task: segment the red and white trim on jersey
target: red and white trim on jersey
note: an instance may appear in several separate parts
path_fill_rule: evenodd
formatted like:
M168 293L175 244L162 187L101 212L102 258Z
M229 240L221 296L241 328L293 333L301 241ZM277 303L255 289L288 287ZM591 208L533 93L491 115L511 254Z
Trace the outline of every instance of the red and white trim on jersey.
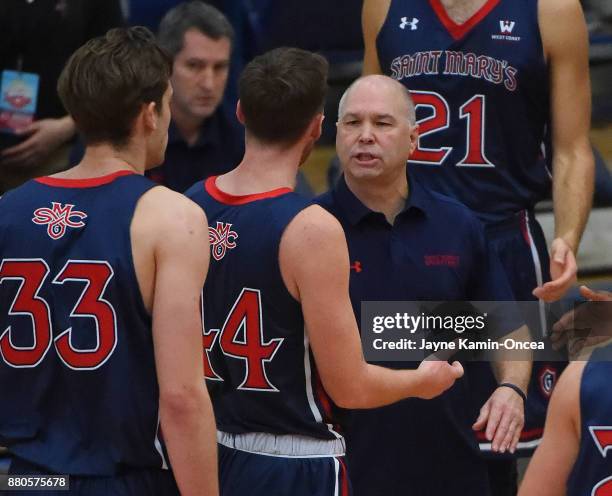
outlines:
M35 181L49 186L68 188L87 188L99 186L111 183L116 179L124 176L136 174L133 170L121 170L110 174L98 177L82 179L74 179L53 177L47 176L36 178Z
M216 184L216 180L218 176L211 176L204 183L204 187L208 194L216 200L221 203L229 205L243 205L255 201L264 199L277 197L294 191L292 189L287 187L275 189L270 191L245 195L233 195L225 192L219 189Z
M322 414L315 400L316 382L317 378L313 375L310 360L310 347L306 329L304 329L304 367L305 375L306 393L309 405L314 418L319 423L324 423ZM342 439L342 435L337 432L332 424L326 423L328 429L337 439Z
M445 27L451 36L456 40L463 38L468 32L478 24L496 7L500 0L487 0L486 2L475 14L462 24L455 23L450 17L446 11L440 0L430 0L430 4L440 21Z
M532 256L537 285L542 287L543 281L543 275L540 258L537 249L536 245L531 232L531 227L529 219L529 214L527 210L523 210L521 213L521 221L523 234L528 242ZM546 337L547 333L547 327L545 303L542 299L538 300L539 307L540 329L542 337Z
M542 427L529 430L524 430L521 434L521 441L519 441L516 448L519 450L534 449L540 444L543 431ZM487 441L484 432L477 432L476 436L479 443L479 447L481 451L492 452L492 443Z
M334 496L349 496L349 492L348 477L347 472L346 465L343 459L338 457L333 458L335 470L335 480L336 482L334 492Z
M166 470L168 469L168 465L161 442L163 435L161 431L161 427L160 423L159 412L158 414L157 429L154 441L154 445L156 450L159 454L162 462L162 469Z

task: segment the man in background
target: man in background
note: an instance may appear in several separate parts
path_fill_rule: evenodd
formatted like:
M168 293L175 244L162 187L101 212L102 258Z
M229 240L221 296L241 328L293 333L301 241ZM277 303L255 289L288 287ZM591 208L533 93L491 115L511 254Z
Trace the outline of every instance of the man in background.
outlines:
M174 92L171 104L172 118L169 130L169 141L165 160L161 166L151 171L149 177L177 191L183 192L194 183L210 176L224 173L234 168L241 160L244 150L244 132L234 116L234 107L225 107L222 103L224 92L227 84L234 31L226 17L218 9L200 1L180 3L168 12L161 21L158 33L158 42L173 57L173 72L171 80Z
M222 102L227 82L234 32L230 23L219 10L199 0L181 3L168 11L161 21L158 33L158 42L173 58L173 73L171 79L174 92L171 103L172 116L165 159L161 165L146 173L149 178L178 192L183 192L197 181L229 171L239 163L244 151L244 131L236 119L233 108L226 107ZM83 152L81 144L72 151L71 162L76 164Z

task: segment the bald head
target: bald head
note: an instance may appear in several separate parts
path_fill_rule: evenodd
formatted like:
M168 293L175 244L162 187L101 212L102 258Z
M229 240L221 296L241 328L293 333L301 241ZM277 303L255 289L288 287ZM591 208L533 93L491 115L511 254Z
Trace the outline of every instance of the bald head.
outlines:
M339 103L338 114L338 119L341 120L344 115L347 106L347 102L350 100L351 96L357 89L362 90L357 92L361 95L371 92L374 94L383 95L397 99L410 124L414 125L416 121L414 103L406 87L394 79L383 75L369 75L358 78L350 85L344 93Z
M406 180L406 162L418 144L418 126L415 122L414 105L406 89L400 83L386 76L374 75L360 78L347 89L340 102L336 139L336 149L348 183L368 185L380 180L383 185L397 182L399 189Z

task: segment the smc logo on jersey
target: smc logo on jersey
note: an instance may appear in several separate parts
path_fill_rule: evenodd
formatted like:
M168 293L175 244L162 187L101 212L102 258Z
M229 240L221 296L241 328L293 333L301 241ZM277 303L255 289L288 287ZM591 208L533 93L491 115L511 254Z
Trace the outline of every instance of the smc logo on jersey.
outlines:
M232 249L236 247L235 239L238 239L238 234L231 229L232 224L230 223L216 222L216 228L209 227L209 241L211 244L211 249L212 255L215 260L220 261L225 255L228 249Z
M401 22L399 26L402 30L406 29L406 26L410 26L410 30L413 31L417 30L418 28L417 24L419 23L419 19L413 17L411 21L410 20L409 22L407 17L401 17Z
M43 207L39 208L34 211L34 216L32 220L35 224L42 225L47 225L47 233L52 240L57 240L63 237L66 232L66 227L77 228L85 227L85 223L81 220L72 220L71 218L84 219L88 216L83 212L76 210L73 211L74 205L70 204L63 205L60 203L52 202L52 208Z

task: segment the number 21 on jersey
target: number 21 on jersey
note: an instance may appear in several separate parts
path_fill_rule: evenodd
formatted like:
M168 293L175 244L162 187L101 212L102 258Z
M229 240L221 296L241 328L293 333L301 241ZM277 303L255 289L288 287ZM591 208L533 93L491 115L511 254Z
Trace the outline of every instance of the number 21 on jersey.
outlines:
M423 139L438 133L443 136L444 131L450 127L450 121L454 116L449 104L443 96L435 92L413 90L411 94L416 108L425 108L431 111L429 115L419 120L419 143L416 149L410 157L410 162L414 162L429 165L442 165L452 151L453 147L427 148L421 144ZM458 110L458 115L460 119L465 121L466 133L465 156L454 165L460 167L496 167L487 157L485 151L486 130L485 123L486 99L484 95L477 94L465 102Z

